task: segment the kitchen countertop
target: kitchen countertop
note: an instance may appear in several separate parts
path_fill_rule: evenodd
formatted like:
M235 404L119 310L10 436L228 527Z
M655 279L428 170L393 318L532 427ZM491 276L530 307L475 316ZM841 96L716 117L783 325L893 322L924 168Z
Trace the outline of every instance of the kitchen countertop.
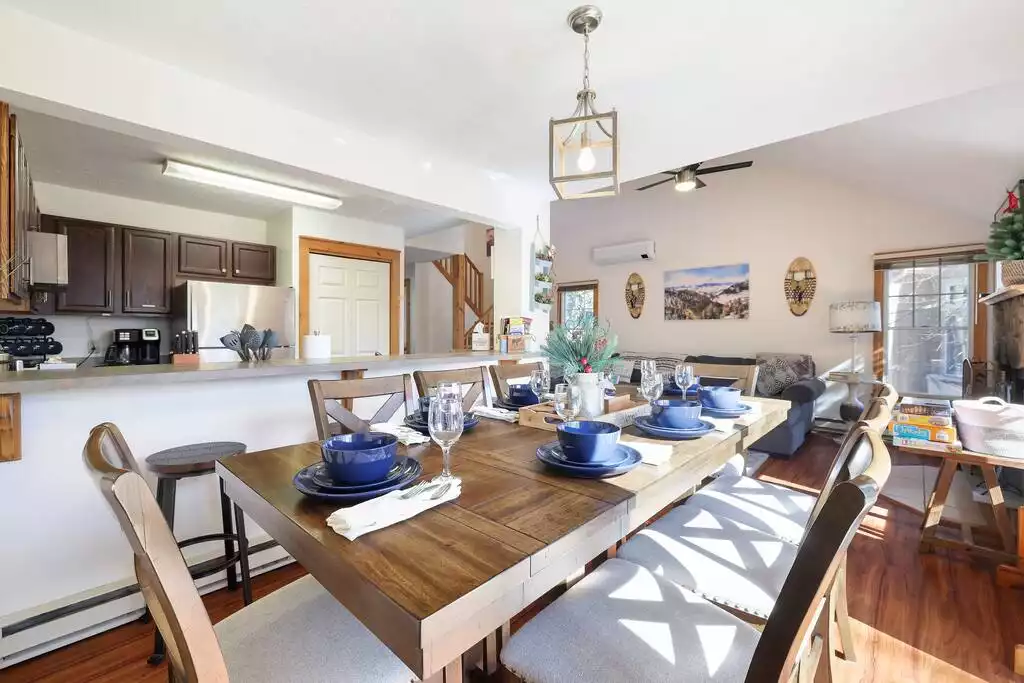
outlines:
M75 370L25 371L0 373L0 394L52 392L67 389L119 387L157 383L161 384L228 379L239 379L342 372L348 370L388 371L393 370L410 371L410 366L459 363L485 363L503 360L518 360L540 354L455 351L446 353L374 356L334 357L314 360L274 359L256 364L236 362L210 363L189 366L169 364L107 367L85 367Z

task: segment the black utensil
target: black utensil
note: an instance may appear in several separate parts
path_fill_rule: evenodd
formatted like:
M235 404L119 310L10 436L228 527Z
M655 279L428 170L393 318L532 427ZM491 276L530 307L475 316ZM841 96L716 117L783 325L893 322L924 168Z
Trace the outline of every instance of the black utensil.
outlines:
M51 338L46 339L46 355L57 355L61 354L63 350L63 346L61 342L55 340Z
M12 336L21 336L26 334L25 329L25 324L18 322L12 322L8 328L8 334Z
M54 324L44 319L39 319L40 327L40 334L48 336L53 334L55 332L55 328Z
M11 352L12 355L20 357L31 355L31 349L28 343L24 341L18 341L14 346Z
M32 355L43 355L46 353L47 345L46 341L43 339L34 339L29 342L29 348Z
M40 334L41 325L34 321L27 321L24 326L24 334L28 336L36 336Z

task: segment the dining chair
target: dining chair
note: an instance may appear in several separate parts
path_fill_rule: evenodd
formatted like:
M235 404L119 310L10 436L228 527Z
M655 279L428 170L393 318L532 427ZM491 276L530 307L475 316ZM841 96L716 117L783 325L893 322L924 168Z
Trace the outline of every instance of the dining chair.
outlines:
M508 380L513 379L529 379L533 371L540 371L544 369L543 362L539 362L509 364L503 365L493 365L489 366L490 377L496 393L499 398L504 401L508 401Z
M692 363L695 374L698 378L717 378L721 380L733 380L731 384L726 381L721 382L724 385L740 388L743 395L751 396L755 394L759 367L755 364L744 365L722 364Z
M424 371L418 370L413 373L413 377L417 392L419 396L427 396L431 387L443 382L459 383L465 388L468 384L468 389L463 397L463 409L467 412L476 405L477 401L481 398L486 405L487 370L485 366L449 370Z
M738 485L733 488L733 495L742 500L742 505L721 506L715 497L678 507L639 533L618 549L617 556L649 568L712 601L761 620L769 618L802 544L806 542L807 530L798 526L799 517L786 527L779 523L780 499L770 494L759 494L756 485L747 493ZM889 456L879 433L860 422L840 450L820 495L811 501L808 529L821 514L837 486L873 468L876 462L888 462ZM828 607L829 620L837 623L841 653L846 661L856 661L849 619L845 559L829 594ZM754 523L760 516L776 521L775 534L771 527ZM876 481L881 488L889 471L887 467Z
M318 437L321 441L335 435L357 432L369 432L371 425L389 421L403 406L408 414L414 400L412 385L409 375L383 376L382 377L329 380L308 380L308 385ZM386 400L368 422L358 417L344 404L358 398L366 398L386 396Z
M881 399L886 402L890 411L894 409L899 397L899 396L893 385L883 382L874 386L872 393L872 399Z
M507 642L500 659L511 675L532 683L642 681L757 683L811 680L827 642L826 599L857 528L877 499L882 483L888 476L890 464L883 445L870 467L857 477L837 485L801 545L762 632L753 625L695 593L660 572L618 557L606 561L531 619ZM866 437L875 449L882 441L870 431Z
M277 683L337 680L341 671L345 679L400 683L418 680L412 672L329 594L312 576L303 577L242 609L213 626L175 540L145 480L131 467L135 461L117 426L107 422L92 429L84 450L85 461L95 474L102 491L111 506L132 549L137 582L154 621L166 641L169 676L171 683L222 683L230 680L249 683Z

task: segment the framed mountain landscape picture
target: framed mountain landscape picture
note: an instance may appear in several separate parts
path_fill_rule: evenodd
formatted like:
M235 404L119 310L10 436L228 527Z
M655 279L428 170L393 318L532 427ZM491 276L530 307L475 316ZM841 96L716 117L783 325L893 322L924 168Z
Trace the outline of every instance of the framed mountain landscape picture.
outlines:
M747 319L749 315L749 264L730 265L694 268L666 271L664 275L664 308L665 320L694 320Z

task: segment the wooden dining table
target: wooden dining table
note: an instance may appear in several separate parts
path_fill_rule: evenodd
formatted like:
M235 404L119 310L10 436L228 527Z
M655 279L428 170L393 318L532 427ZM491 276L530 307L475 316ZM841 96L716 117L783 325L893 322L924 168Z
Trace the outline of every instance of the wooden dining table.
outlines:
M460 439L452 451L453 473L462 479L461 497L405 521L350 541L328 528L325 520L336 507L304 497L291 485L295 472L321 458L318 443L306 443L227 457L216 464L228 495L422 680L462 681L473 663L492 673L514 616L692 490L728 460L785 420L790 402L776 399L745 398L756 410L711 434L691 441L667 441L647 438L633 426L622 430L621 442L671 454L667 462L655 466L644 463L624 475L606 479L569 478L552 471L535 458L538 446L556 440L556 433L484 418ZM400 449L423 464L424 476L434 476L441 468L440 450L432 444Z

